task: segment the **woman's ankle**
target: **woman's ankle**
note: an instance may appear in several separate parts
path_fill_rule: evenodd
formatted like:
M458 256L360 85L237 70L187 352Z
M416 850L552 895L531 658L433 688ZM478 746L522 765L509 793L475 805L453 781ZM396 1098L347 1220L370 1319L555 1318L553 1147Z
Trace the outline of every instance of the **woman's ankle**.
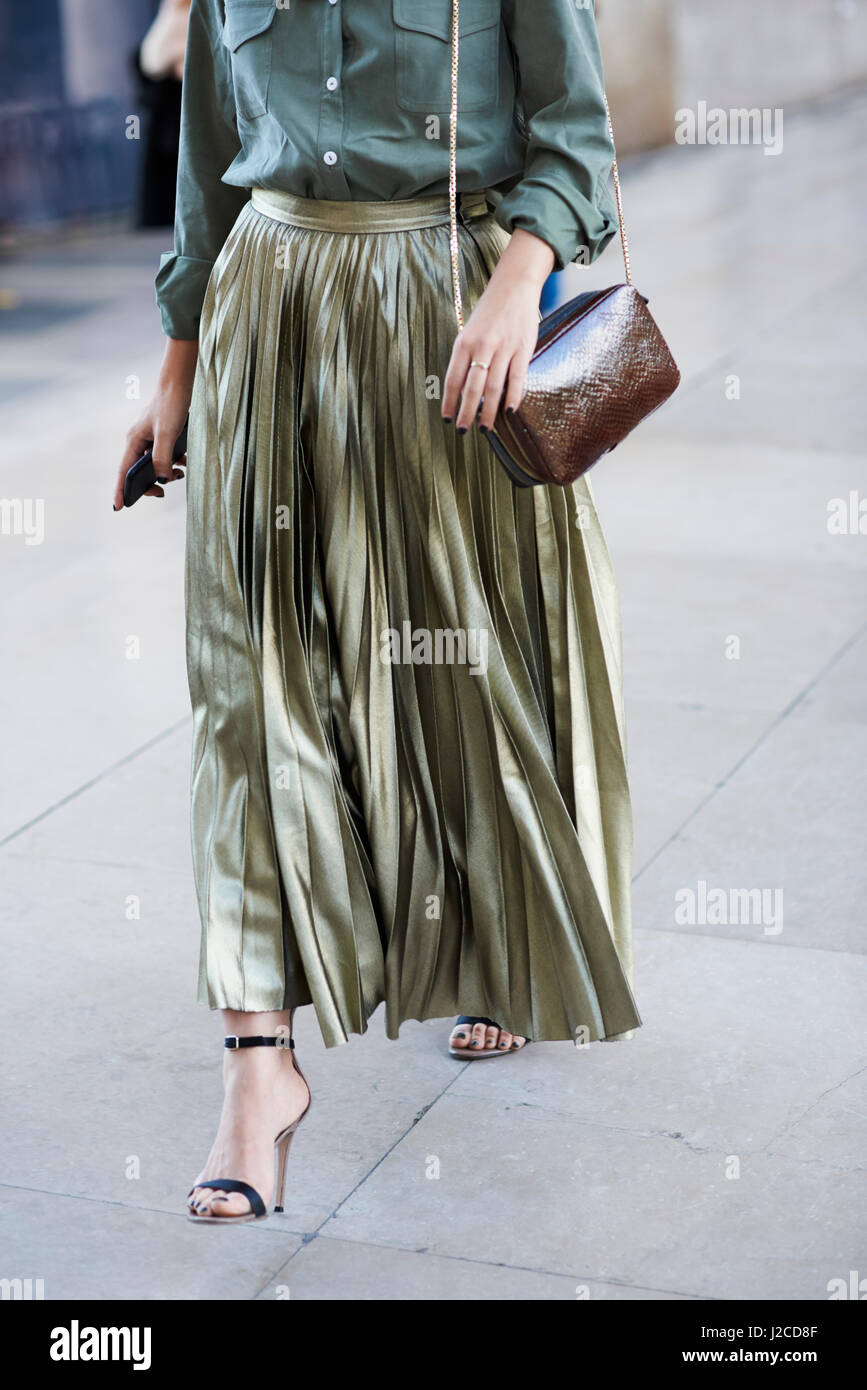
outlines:
M228 1010L221 1010L225 1036L274 1036L291 1031L291 1011L247 1012Z

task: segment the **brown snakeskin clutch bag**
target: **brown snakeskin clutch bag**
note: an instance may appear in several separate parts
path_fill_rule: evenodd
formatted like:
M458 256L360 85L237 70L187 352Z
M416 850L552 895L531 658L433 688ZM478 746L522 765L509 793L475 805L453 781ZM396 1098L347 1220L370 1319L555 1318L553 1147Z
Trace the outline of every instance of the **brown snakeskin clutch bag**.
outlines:
M644 299L630 283L577 296L541 321L537 347L528 367L526 392L516 412L507 415L501 406L487 439L516 485L571 484L674 393L681 376Z
M626 283L580 295L541 320L536 350L529 364L525 394L518 409L507 415L502 404L486 437L515 485L570 485L673 394L681 375L647 305L647 300L632 285L618 168L615 156L613 171ZM452 0L452 47L449 184L452 282L457 323L463 329L457 230L456 136L459 47L459 0ZM609 131L614 145L613 130L608 112Z

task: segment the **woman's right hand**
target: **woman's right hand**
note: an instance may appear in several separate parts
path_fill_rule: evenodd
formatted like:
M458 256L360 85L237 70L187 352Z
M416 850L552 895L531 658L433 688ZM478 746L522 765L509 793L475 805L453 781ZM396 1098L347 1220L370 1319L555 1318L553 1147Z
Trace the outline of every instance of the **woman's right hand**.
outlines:
M186 456L176 462L171 461L174 446L185 424L189 410L198 351L197 341L168 339L156 390L148 406L127 433L125 450L119 467L113 502L114 511L123 509L123 489L126 476L135 461L152 446L155 471L160 482L165 483L185 477L182 469L186 462ZM163 487L156 485L143 495L162 498L165 494Z

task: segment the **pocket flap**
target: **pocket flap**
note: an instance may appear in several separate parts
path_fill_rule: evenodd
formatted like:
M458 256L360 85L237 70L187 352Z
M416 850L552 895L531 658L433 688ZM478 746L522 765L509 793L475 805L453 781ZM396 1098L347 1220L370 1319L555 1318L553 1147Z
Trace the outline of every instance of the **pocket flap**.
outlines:
M431 35L448 42L451 37L451 0L393 0L393 15L395 24L401 28ZM460 36L468 35L497 24L501 17L501 0L463 0L460 10Z
M227 0L224 25L222 32L222 42L234 52L246 41L264 32L273 22L276 12L275 0Z

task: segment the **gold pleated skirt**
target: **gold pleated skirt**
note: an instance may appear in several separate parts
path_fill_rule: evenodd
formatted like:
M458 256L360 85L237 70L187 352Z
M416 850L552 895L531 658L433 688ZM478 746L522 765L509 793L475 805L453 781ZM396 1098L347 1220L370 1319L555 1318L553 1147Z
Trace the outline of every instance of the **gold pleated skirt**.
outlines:
M446 198L368 204L326 202L254 190L221 251L207 290L188 434L187 657L194 718L192 841L202 932L199 998L214 1008L277 1010L313 1002L327 1047L363 1031L380 1002L391 1039L405 1020L480 1014L535 1040L614 1038L640 1024L631 992L630 874L631 818L626 769L618 595L589 485L516 490L476 428L461 436L441 419L441 389L456 332L451 299ZM465 195L459 236L469 313L508 241L483 199Z

